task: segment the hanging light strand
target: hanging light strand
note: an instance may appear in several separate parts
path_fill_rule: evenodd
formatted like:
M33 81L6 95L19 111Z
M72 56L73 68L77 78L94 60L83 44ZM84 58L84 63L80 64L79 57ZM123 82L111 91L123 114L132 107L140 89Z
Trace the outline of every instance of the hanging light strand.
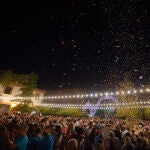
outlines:
M136 89L124 91L108 92L101 93L97 92L93 93L80 94L66 95L67 94L63 95L58 95L48 96L38 97L32 96L34 97L27 97L15 96L9 97L11 96L7 97L9 96L0 96L0 99L14 100L17 99L15 100L22 99L20 100L32 99L32 100L36 99L45 100L43 99L48 100L63 99L75 99L90 98L96 98L104 96L120 96L124 95L124 96L128 95L132 95L143 94L150 93L150 88L145 88L147 89L140 89L136 90Z

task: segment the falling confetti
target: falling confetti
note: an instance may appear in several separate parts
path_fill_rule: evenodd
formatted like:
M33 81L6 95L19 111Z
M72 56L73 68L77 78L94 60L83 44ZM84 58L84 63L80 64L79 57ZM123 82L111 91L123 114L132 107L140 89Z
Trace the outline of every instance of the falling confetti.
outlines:
M87 1L81 1L73 0L65 3L61 1L55 4L49 3L45 0L43 1L34 3L31 1L27 2L19 8L12 3L12 7L8 10L10 13L1 13L1 17L8 22L2 20L0 39L0 47L1 51L0 62L1 66L0 69L9 69L14 70L17 72L30 72L34 71L39 74L39 87L48 89L51 88L76 88L96 90L116 87L123 77L126 72L131 72L132 76L132 80L137 86L141 86L149 82L150 55L149 50L150 45L149 38L149 16L148 5L145 5L144 1L138 0L131 0L127 2L122 0L116 1L118 2L104 0L100 1L93 0Z

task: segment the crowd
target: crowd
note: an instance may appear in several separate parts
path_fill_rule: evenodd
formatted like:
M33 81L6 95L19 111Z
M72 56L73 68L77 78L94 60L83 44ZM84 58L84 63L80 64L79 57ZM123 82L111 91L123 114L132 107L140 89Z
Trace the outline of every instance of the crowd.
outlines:
M0 115L0 150L150 150L150 121L129 122L128 120L119 119L115 118L111 119L101 119L98 117L88 118L84 117L80 118L76 117L63 117L35 115L29 114L28 113L24 114L12 113L14 114L4 114Z

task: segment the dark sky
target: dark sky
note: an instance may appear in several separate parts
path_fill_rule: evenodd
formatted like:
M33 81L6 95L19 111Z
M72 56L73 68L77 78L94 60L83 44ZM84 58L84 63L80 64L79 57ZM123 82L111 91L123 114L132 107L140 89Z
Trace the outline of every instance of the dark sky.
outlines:
M6 1L0 7L0 70L11 70L15 73L30 73L33 71L39 75L38 87L42 89L54 89L77 88L94 90L101 89L106 89L108 85L110 88L114 88L122 79L125 72L130 72L132 75L132 81L138 86L142 86L149 83L150 63L150 21L148 7L148 1L140 0L54 0L37 0L35 1L31 0L28 2L24 0L18 1Z

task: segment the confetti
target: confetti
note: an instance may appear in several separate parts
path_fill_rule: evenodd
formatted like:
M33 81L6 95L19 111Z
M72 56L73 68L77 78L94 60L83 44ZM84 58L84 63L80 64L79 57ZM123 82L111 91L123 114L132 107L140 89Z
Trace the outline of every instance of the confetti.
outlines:
M87 1L78 1L74 0L64 3L60 1L56 6L46 0L44 0L38 3L28 2L19 8L13 4L8 13L9 14L1 13L1 17L8 21L6 24L5 22L1 25L0 44L1 54L0 58L1 70L6 69L14 70L17 72L30 72L34 71L39 74L39 87L49 89L56 88L78 88L91 90L113 88L118 86L119 82L123 80L123 75L129 72L131 75L131 81L137 86L141 86L149 82L150 61L150 56L149 49L150 45L149 38L149 13L148 8L142 0L131 0L127 2L122 0L116 1L118 2L104 0L100 1L93 0ZM14 10L19 13L22 17L16 14Z

